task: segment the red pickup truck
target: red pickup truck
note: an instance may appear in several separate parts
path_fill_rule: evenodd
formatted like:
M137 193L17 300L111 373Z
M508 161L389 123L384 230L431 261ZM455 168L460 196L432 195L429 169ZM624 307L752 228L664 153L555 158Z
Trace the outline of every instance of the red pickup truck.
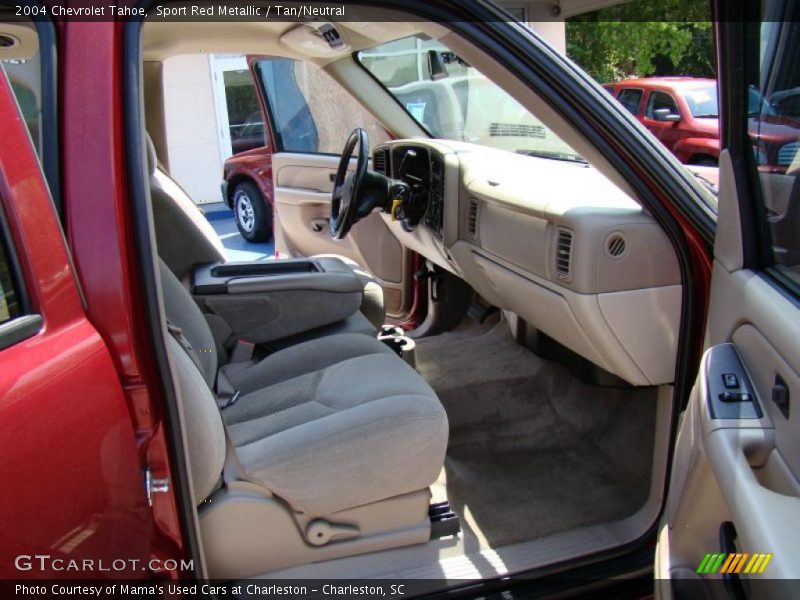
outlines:
M711 79L684 77L652 77L654 78L631 79L603 85L614 97L655 135L681 162L692 165L717 166L720 150L719 109L717 82ZM798 150L797 133L800 123L794 118L780 114L751 86L748 90L748 114L754 154L761 171L784 172L790 166Z

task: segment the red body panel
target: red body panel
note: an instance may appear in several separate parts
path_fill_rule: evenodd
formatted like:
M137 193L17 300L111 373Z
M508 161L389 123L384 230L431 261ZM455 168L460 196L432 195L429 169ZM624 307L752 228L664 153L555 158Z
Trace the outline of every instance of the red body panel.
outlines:
M271 213L272 212L274 200L272 174L272 157L273 149L271 145L266 145L237 154L227 159L224 164L223 179L228 183L227 190L227 197L223 199L227 205L231 207L235 187L242 181L251 181L257 185Z
M62 128L61 150L63 181L62 195L66 209L68 237L73 259L88 303L87 315L110 349L124 390L139 450L139 469L148 464L154 478L171 478L158 372L154 362L148 331L135 264L137 260L126 170L127 148L123 125L124 106L122 72L124 22L70 22L62 26L60 57L62 66L60 88ZM181 533L173 489L170 485L170 492L155 495L152 516L157 527L151 532L152 554L164 557L176 557L181 551Z
M48 555L52 557L103 560L109 566L114 559L146 560L150 547L150 519L146 504L136 441L120 380L105 342L86 318L57 218L36 157L6 78L0 78L0 192L33 310L43 317L41 332L0 352L0 421L5 425L0 440L0 468L5 482L0 510L0 577L35 577L47 574L58 576L70 575L59 571L17 570L15 564L17 555ZM129 567L112 573L97 572L98 577L109 575L135 577L147 575Z

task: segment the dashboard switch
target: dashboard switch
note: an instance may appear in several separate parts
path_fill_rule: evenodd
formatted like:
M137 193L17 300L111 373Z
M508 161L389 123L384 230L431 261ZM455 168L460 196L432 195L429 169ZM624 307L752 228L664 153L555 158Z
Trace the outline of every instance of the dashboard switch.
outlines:
M739 389L739 381L737 375L733 373L725 373L722 375L724 387L727 389Z

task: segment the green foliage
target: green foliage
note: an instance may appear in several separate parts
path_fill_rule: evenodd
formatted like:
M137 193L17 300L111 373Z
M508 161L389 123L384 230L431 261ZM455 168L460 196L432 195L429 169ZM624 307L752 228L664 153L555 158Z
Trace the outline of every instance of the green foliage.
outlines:
M598 80L604 82L633 77L643 77L657 75L681 75L703 77L715 77L716 73L709 5L701 0L662 0L656 3L645 0L635 1L567 19L566 30L568 56Z

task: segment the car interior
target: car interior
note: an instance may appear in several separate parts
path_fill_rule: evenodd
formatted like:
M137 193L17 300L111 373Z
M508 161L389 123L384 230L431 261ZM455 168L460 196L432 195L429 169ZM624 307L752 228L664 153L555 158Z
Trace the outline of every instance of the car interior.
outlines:
M697 566L704 555L768 556L771 581L796 575L800 413L790 409L790 395L799 393L797 302L775 273L798 283L798 141L783 145L789 168L778 173L753 168L750 176L761 188L775 261L764 266L747 256L758 219L750 217L740 164L755 147L742 114L743 149L724 147L710 192L652 139L655 157L686 174L687 202L703 200L715 208L714 256L707 308L694 303L697 281L686 276L687 245L669 236L645 183L670 184L669 175L650 180L629 174L538 91L451 25L376 11L371 19L331 23L145 21L127 53L126 85L137 102L126 102L130 192L141 270L148 309L171 438L182 460L169 457L172 480L197 543L197 575L208 578L382 579L427 581L432 590L517 574L548 575L642 549L638 574L655 578L664 597L677 579L715 581L723 575ZM179 177L171 150L165 67L182 56L247 55L269 135L277 141L271 156L275 258L245 262L228 260L220 237ZM43 82L54 72L54 56L40 51L36 27L20 21L0 29L0 75L8 78L59 209L59 156L52 132L57 105ZM797 97L796 19L753 22L720 14L721 44L740 27L787 41L782 60L765 60L765 73L745 73L732 59L718 78L721 87L741 78L741 91L757 83L771 100ZM278 104L302 88L319 144ZM264 75L275 60L302 85L290 92ZM94 519L74 530L80 552L94 552ZM747 572L725 579L728 592L743 598ZM687 353L688 338L704 327L704 355ZM132 467L134 494L142 493L139 461ZM685 371L700 367L691 395Z
M490 578L586 556L635 541L653 527L662 506L682 297L681 277L672 243L599 151L493 58L438 23L394 21L325 24L337 33L334 45L312 25L292 23L144 23L141 42L148 175L170 360L177 385L200 538L209 577L403 577L462 580ZM327 74L393 136L369 149L365 132L354 131L342 156L279 151L273 155L276 237L281 259L226 263L219 239L192 200L169 175L161 67L172 56L195 52L238 53L290 58ZM508 145L492 148L478 136L434 137L392 94L419 94L422 84L392 91L358 62L359 53L412 36L443 46L462 63L489 75L474 86L499 85L533 124L509 133L489 115L469 114L452 128L480 131ZM580 160L511 150L515 135L535 137L545 130ZM410 311L415 288L426 311L412 330L397 325ZM330 230L312 234L308 223L330 215ZM429 81L435 94L447 95L440 81ZM413 255L421 257L414 282ZM446 101L438 117L448 120Z

